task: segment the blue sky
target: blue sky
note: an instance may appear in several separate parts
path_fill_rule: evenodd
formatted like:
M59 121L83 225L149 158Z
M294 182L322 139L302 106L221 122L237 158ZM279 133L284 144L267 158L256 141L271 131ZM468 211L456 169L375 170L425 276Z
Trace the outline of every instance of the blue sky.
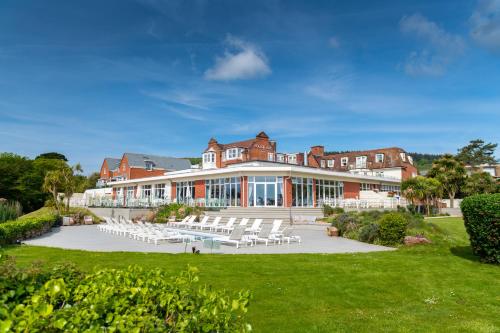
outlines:
M201 1L15 1L1 1L0 9L0 149L33 157L42 152L57 151L66 154L73 163L81 162L86 172L97 171L104 156L120 156L124 151L176 156L199 156L212 135L222 142L249 138L264 129L276 141L280 151L303 151L313 144L324 144L327 150L364 149L398 145L409 151L436 153L451 152L475 138L500 142L500 1Z

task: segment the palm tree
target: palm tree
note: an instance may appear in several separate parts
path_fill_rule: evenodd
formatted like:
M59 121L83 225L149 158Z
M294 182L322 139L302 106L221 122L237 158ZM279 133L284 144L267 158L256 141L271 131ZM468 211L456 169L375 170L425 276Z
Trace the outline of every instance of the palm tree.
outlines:
M411 178L402 182L401 188L404 197L411 202L414 207L418 203L424 203L426 196L426 188L425 177L421 176L416 176L418 177Z
M446 154L441 158L433 162L433 164L427 175L428 177L437 179L442 185L443 190L447 193L450 199L450 204L451 208L454 208L454 200L455 196L466 177L466 171L463 163L458 161L451 154Z
M61 179L60 172L59 170L51 170L53 171L48 171L45 176L44 181L42 188L42 190L46 192L51 193L54 201L55 209L59 210L58 196L58 192L62 185Z

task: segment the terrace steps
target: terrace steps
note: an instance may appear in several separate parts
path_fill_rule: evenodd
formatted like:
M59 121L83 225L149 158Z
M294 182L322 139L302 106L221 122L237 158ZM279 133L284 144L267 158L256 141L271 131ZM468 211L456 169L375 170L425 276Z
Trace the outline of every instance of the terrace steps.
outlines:
M205 214L212 217L221 216L224 220L230 217L235 217L239 219L245 217L252 219L257 218L262 218L265 223L270 223L275 219L282 219L285 223L290 223L290 216L294 220L294 224L305 223L314 221L317 218L323 217L323 213L321 208L305 208L295 207L291 208L275 207L230 207L215 211L206 211Z

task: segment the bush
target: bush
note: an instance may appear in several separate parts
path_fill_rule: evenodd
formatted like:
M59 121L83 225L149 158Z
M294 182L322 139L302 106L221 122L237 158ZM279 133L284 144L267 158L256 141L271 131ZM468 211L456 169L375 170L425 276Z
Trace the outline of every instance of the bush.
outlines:
M379 238L382 245L394 245L402 243L404 239L406 232L408 222L404 215L400 213L392 212L383 215L378 221L379 229Z
M500 263L500 193L495 194L483 194L475 195L465 198L460 205L464 218L464 222L466 230L469 236L473 253L481 258L482 261L490 263Z
M358 240L364 242L370 243L374 243L379 237L379 225L375 223L371 223L366 225L361 228L359 233Z
M21 216L22 212L22 208L19 202L0 201L0 223L2 223L9 220L14 220Z
M175 217L177 221L182 219L189 215L200 215L203 209L199 207L194 207L188 206L181 204L175 203L171 203L173 204L166 205L159 208L155 213L155 223L166 223L170 217Z
M326 217L331 216L337 214L341 214L345 212L343 208L339 207L333 207L325 204L322 208L324 216Z
M5 223L0 224L0 245L11 244L15 243L18 241L38 236L48 231L59 219L58 215L52 210L43 208L38 211L26 215L16 220L4 222Z
M357 219L357 215L354 213L343 213L334 218L331 224L332 226L337 228L339 232L339 236L345 236L347 237L349 233L355 230L359 227L359 222Z
M247 332L252 329L245 320L250 296L249 292L240 292L234 296L230 296L223 291L213 290L209 287L197 285L198 280L197 269L190 267L175 278L160 269L146 270L136 267L130 267L124 270L106 269L85 275L71 268L62 267L49 272L32 272L24 273L24 278L17 274L0 277L0 285L4 291L0 297L0 325L2 331L43 332L205 332Z

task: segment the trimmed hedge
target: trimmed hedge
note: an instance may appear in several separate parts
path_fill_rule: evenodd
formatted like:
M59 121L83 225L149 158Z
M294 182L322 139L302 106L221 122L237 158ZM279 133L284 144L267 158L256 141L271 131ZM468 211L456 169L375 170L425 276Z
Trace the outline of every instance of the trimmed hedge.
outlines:
M483 194L475 195L465 198L460 205L464 219L465 228L469 236L473 253L481 258L482 261L490 263L500 263L500 193L495 194Z
M404 239L408 225L408 221L403 214L394 212L383 215L378 221L379 226L378 231L381 245L394 245L402 243Z
M23 216L16 220L4 222L5 223L0 224L0 245L12 244L16 242L38 236L45 233L58 221L59 217L54 211L42 208L39 214L34 214L32 213L27 216Z

